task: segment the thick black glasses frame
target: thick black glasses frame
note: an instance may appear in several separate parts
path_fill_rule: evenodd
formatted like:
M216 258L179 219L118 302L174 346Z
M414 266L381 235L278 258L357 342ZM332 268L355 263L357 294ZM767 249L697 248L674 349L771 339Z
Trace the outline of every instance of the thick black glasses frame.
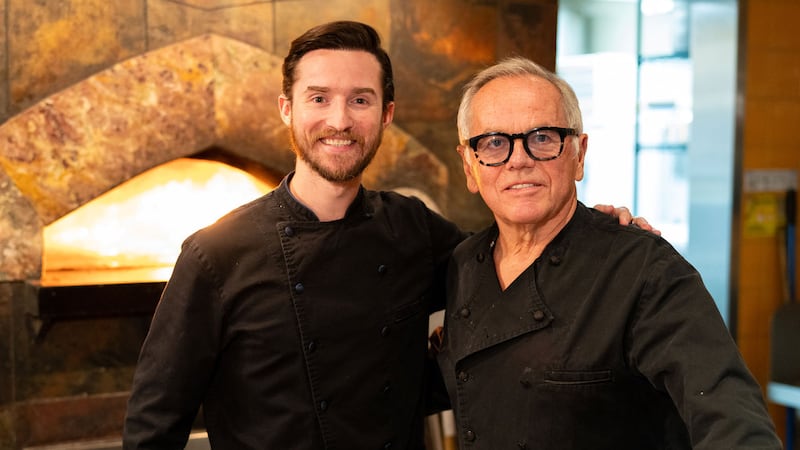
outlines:
M537 161L547 161L555 159L559 157L563 151L564 141L567 136L578 136L577 130L571 128L555 127L538 127L523 133L510 134L499 132L491 132L472 137L468 139L469 146L471 147L476 157L482 165L493 167L503 165L509 161L514 149L514 141L518 139L522 140L523 147L528 156ZM477 147L478 141L489 136L503 136L507 138L510 143L508 155L503 161L495 163L486 163L479 158ZM542 131L556 131L559 135L561 140L558 154L553 156L544 158L535 156L528 147L528 138L530 135Z

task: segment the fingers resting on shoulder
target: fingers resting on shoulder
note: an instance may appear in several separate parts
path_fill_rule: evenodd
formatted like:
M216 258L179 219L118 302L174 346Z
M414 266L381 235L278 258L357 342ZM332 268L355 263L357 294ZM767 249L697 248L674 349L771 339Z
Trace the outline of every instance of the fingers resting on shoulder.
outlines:
M653 227L644 217L638 216L633 216L629 209L626 207L615 207L614 205L606 204L597 204L593 208L606 214L612 215L614 217L618 218L620 225L632 225L660 236L661 234L660 230Z

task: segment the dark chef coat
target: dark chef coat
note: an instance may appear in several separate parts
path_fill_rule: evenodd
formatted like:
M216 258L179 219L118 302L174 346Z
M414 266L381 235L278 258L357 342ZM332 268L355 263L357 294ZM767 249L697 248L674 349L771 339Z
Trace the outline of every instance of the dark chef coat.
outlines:
M456 249L450 271L443 347L439 358L456 415L460 450L539 449L544 450L781 449L763 401L760 388L749 373L698 273L665 240L637 229L619 227L614 219L579 205L572 219L529 268L502 292L498 284L491 250L498 230L493 227L470 238Z
M125 425L125 448L181 448L201 403L211 445L216 449L422 449L424 412L423 385L429 311L443 307L444 267L454 246L464 237L455 226L428 210L420 201L392 193L361 190L342 220L321 222L289 193L285 179L277 190L230 213L215 224L188 238L159 304L140 356Z

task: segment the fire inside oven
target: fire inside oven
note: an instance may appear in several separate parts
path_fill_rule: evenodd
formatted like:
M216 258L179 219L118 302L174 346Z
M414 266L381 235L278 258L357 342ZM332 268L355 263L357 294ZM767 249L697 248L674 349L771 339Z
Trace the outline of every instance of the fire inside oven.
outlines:
M276 176L251 173L223 162L209 159L180 158L156 167L120 185L45 227L42 276L39 294L39 312L40 326L45 329L53 320L152 313L165 283L170 275L184 238L196 230L210 224L229 211L272 190L280 179Z

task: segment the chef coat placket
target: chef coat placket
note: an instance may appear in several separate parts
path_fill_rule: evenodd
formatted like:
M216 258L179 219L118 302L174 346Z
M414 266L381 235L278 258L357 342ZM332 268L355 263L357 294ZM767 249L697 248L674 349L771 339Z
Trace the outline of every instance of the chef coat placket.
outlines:
M390 362L396 340L403 340L403 331L395 338L394 319L382 293L392 263L366 254L364 248L374 255L392 254L387 246L395 244L378 233L353 233L353 228L374 228L372 214L360 213L336 222L329 223L286 221L277 224L285 260L290 297L295 311L298 331L306 366L311 399L315 407L315 413L327 449L347 448L339 432L353 421L346 419L356 411L373 422L361 425L372 427L373 434L384 436L379 448L391 448L395 438L393 428L402 425L391 422L394 397L391 393L393 381L387 375L395 372ZM369 379L351 380L352 373L371 372ZM340 280L352 280L343 289ZM414 331L414 335L424 336L424 332ZM374 410L364 415L365 409Z
M454 407L459 411L459 429L461 445L468 449L480 442L482 433L491 434L495 431L477 429L471 418L471 410L483 414L483 410L474 408L474 399L482 396L479 387L481 383L474 383L473 377L484 377L488 375L485 371L474 372L472 358L480 358L480 353L525 334L535 332L550 325L553 319L552 313L545 303L535 283L513 283L505 292L501 291L497 281L491 251L492 243L487 251L480 251L462 268L467 278L481 280L473 285L476 289L470 293L460 292L466 300L455 307L448 317L448 338L465 342L462 351L452 355L443 355L455 362L455 384L457 403ZM530 388L533 375L530 369L519 371L519 382L508 386L511 391L520 390L517 395L526 395L524 391ZM525 439L521 436L517 443L519 448L528 448ZM560 265L560 256L555 256L549 260L551 265ZM527 270L535 271L540 260ZM483 448L488 444L484 442L479 447Z
M305 286L298 273L299 262L296 258L300 257L302 253L298 247L300 240L295 229L295 222L279 222L277 226L285 259L290 294L296 316L298 332L300 336L300 342L306 363L307 374L309 381L311 398L314 405L317 419L326 448L328 448L330 431L328 423L325 419L324 413L328 407L328 403L315 388L319 383L319 371L315 356L317 344L313 337L308 322L305 297L309 296L305 292Z

